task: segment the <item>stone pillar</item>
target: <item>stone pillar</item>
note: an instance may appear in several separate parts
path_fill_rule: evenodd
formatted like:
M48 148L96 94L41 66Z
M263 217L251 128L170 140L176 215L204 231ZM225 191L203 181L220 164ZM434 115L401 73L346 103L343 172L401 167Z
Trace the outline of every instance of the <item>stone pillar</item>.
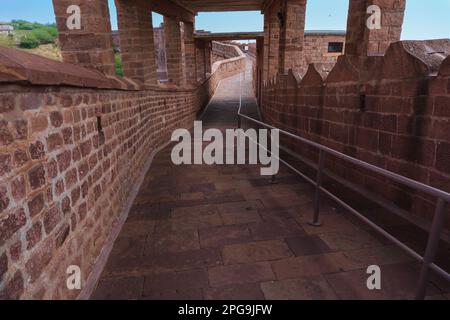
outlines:
M193 23L184 22L184 34L185 56L185 60L186 80L187 84L197 84L196 67L196 51L194 38L194 34L195 28Z
M172 83L181 86L186 84L185 56L184 31L184 23L175 17L170 17L164 16L164 29L166 41L166 52L168 76L168 80Z
M391 43L400 40L405 8L405 4L406 0L350 0L347 26L347 30L345 54L349 55L358 56L384 55L387 49ZM381 29L374 29L372 30L367 27L367 21L370 16L367 12L368 7L372 5L378 5L381 9Z
M152 21L151 8L147 6L142 2L126 0L116 0L118 18L118 22L123 73L127 77L141 81L147 84L157 84L157 72Z
M266 81L269 79L269 60L270 38L270 13L267 9L265 13L264 11L264 41L263 62L263 80Z
M280 33L279 56L279 72L283 74L287 73L289 69L297 70L301 70L305 68L304 56L302 52L303 51L305 19L307 0L283 0L282 15L282 25Z
M203 81L206 77L206 43L203 41L196 41L195 43L196 55L196 80L199 82Z
M91 68L97 69L107 75L111 76L115 75L114 55L109 12L108 4L107 0L90 1L82 0L53 0L53 5L56 18L63 61ZM80 7L81 28L70 30L67 25L68 18L74 13L67 13L68 9L72 5Z
M261 100L262 84L263 76L264 54L265 49L264 46L264 40L262 39L257 39L256 44L256 89L256 95L259 106L261 104Z
M206 42L205 43L205 71L207 75L212 73L212 42L210 41Z
M278 72L279 68L279 54L280 32L280 24L279 15L282 9L279 2L275 1L273 5L268 9L270 13L270 18L269 22L270 28L269 47L268 58L268 80L276 76Z

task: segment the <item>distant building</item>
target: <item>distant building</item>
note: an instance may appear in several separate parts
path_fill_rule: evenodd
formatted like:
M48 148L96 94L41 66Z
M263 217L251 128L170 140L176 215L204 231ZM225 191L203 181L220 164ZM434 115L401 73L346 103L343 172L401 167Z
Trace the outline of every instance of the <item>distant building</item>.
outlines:
M12 30L13 32L14 30L13 26L8 23L4 22L0 22L0 35L8 35L12 34Z

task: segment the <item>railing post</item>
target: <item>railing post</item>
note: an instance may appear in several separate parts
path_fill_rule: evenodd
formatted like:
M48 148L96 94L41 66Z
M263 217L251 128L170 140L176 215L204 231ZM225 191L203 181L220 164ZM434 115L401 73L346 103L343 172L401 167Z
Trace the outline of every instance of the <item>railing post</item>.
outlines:
M314 214L313 219L309 224L313 226L321 226L322 224L319 217L320 211L320 194L321 190L320 190L322 182L323 169L324 165L325 155L324 153L321 149L319 152L319 160L317 172L316 183L316 187L314 203Z
M272 175L271 178L270 183L272 184L276 184L277 183L276 180L276 175Z
M417 289L415 299L418 300L423 300L426 295L426 291L429 275L430 270L430 266L434 261L437 251L440 239L441 231L442 231L445 219L445 214L447 203L443 199L439 199L437 204L429 237L425 253L421 271Z

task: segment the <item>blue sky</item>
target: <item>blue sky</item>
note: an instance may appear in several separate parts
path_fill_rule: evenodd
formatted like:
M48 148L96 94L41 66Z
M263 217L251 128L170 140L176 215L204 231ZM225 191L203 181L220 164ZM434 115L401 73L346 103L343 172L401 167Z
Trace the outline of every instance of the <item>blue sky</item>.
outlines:
M402 39L417 39L450 38L450 0L407 0L407 9L403 28ZM263 27L263 19L259 12L234 12L230 13L202 13L197 16L196 28L216 32L249 31L261 31ZM323 29L345 30L347 16L348 0L308 0L306 29L325 30ZM0 21L8 21L12 19L21 19L42 22L54 22L54 17L51 0L0 0ZM112 25L115 29L117 24L113 0L109 0L110 4ZM154 15L154 25L161 23L162 16Z

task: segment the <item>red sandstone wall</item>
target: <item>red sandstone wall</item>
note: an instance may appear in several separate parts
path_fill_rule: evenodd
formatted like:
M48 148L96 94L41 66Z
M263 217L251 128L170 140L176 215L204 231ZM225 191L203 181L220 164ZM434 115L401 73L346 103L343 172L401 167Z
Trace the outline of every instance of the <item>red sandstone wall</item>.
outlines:
M303 47L303 54L307 65L314 63L320 63L325 64L330 71L336 62L338 57L344 53L328 53L328 44L331 42L341 42L345 45L345 35L340 36L338 35L312 35L307 32L305 35Z
M384 57L370 57L365 60L356 60L342 55L329 75L318 66L310 65L308 72L302 77L291 72L288 76L280 76L265 84L261 109L264 119L273 125L320 143L351 156L438 188L450 192L450 57L443 62L443 58L450 53L450 40L421 41L393 43ZM361 170L335 159L329 159L327 166L332 172L366 190L383 197L411 214L413 219L430 222L434 210L435 198L408 189L365 170ZM287 140L289 147L308 159L317 159L317 151Z
M221 79L238 72L245 66L243 56L217 63L213 74L197 88L188 90L172 88L146 87L126 79L106 78L97 72L67 64L50 62L45 59L7 49L0 49L0 168L0 299L41 298L63 299L76 297L79 292L66 289L66 270L69 265L80 265L84 282L87 278L107 238L125 207L131 190L140 176L150 153L169 139L173 129L191 127L196 115L208 101Z
M236 50L236 46L229 44L224 43L215 41L213 41L212 44L212 61L213 65L216 62L227 59L233 58L238 56L243 53L241 51L237 52Z

